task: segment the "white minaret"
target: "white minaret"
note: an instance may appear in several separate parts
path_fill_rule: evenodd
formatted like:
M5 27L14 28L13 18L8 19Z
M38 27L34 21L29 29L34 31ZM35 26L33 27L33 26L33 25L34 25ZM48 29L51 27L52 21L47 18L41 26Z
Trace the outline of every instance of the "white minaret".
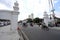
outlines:
M33 12L32 14L27 17L31 18L33 20L34 17Z
M34 16L33 12L31 15L32 21L34 17Z
M30 18L30 15L27 17Z
M19 5L17 1L14 3L13 9L14 9L12 13L11 22L11 26L13 31L15 31L17 29L18 25L18 19L19 9L18 5Z
M44 13L44 22L46 25L47 26L48 26L49 20L50 20L48 15L46 11Z

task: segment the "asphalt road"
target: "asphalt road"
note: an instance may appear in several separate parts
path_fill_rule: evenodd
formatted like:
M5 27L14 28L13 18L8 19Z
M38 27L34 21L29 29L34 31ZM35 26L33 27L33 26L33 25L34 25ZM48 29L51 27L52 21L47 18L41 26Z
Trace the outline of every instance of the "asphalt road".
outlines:
M22 28L21 28L24 33L26 34L29 39L30 40L60 40L60 30L53 29L49 29L49 31L41 29L38 27L24 27Z

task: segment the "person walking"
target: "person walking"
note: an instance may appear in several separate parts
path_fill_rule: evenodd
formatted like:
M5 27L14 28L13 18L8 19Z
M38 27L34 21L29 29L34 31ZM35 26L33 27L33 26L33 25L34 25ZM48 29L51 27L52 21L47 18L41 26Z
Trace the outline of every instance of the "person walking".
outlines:
M45 23L40 24L42 25L42 29L49 31L47 30L49 30L48 25L47 27Z

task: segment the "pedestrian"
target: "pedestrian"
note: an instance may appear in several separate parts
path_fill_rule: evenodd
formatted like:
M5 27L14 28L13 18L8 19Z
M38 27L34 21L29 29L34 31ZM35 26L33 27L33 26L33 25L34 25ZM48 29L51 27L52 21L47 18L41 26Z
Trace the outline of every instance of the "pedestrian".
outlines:
M27 27L27 23L23 23L23 27Z
M47 30L49 30L48 25L47 27L45 23L42 23L42 29L49 31Z
M31 22L30 25L31 26L33 27L33 24Z
M40 28L41 23L38 23L38 24Z

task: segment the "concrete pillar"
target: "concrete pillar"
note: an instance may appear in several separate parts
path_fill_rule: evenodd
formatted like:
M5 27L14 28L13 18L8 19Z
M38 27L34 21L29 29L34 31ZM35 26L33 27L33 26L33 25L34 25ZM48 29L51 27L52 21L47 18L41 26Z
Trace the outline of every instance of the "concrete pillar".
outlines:
M19 12L17 12L13 11L11 18L11 30L15 31L16 29L17 31L18 23L18 16Z

